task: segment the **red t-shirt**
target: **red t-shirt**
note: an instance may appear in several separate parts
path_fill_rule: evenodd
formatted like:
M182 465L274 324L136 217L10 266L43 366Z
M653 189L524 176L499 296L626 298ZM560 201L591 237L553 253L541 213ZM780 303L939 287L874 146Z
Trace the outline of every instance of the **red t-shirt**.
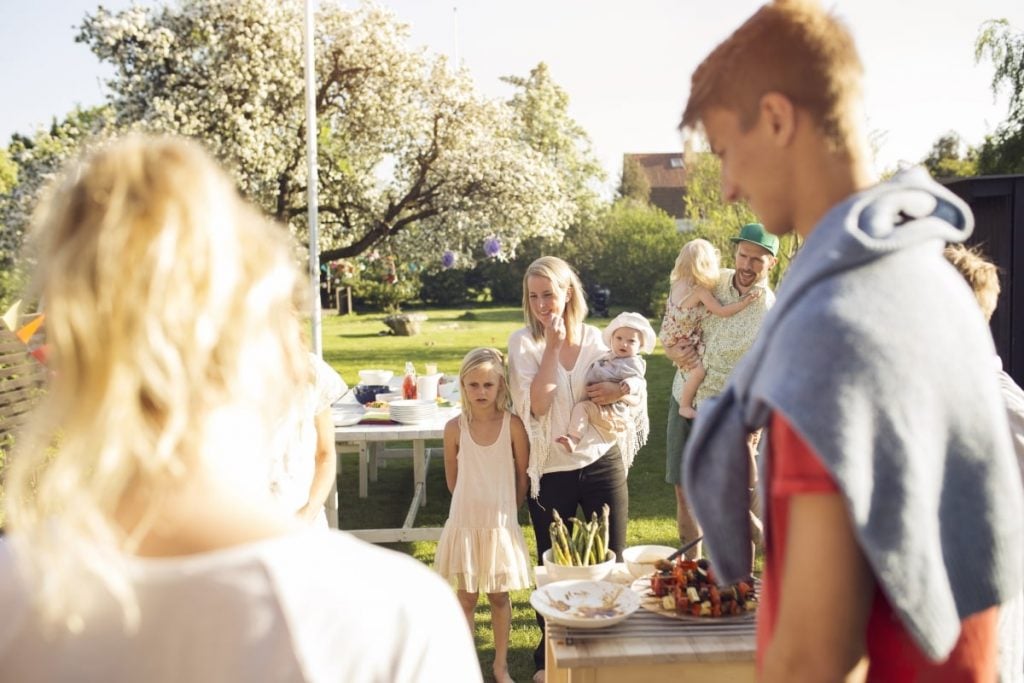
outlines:
M933 663L927 659L905 629L877 585L867 625L866 646L870 664L868 679L872 681L996 681L996 633L998 610L994 607L962 620L960 639L945 662ZM767 504L769 525L757 625L757 657L759 670L763 655L772 639L779 608L779 592L785 557L790 497L801 494L839 492L838 487L817 456L781 415L776 413L772 416L769 433Z

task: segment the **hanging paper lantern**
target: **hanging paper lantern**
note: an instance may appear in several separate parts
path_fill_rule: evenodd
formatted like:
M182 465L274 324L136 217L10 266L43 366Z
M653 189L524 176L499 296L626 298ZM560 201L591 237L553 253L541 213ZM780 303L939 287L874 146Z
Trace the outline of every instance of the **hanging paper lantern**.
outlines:
M441 260L441 264L444 269L449 269L455 266L456 259L456 255L453 251L449 250L445 250L442 255Z
M501 250L501 245L500 241L497 237L491 236L484 241L484 251L487 257L493 258L499 254Z

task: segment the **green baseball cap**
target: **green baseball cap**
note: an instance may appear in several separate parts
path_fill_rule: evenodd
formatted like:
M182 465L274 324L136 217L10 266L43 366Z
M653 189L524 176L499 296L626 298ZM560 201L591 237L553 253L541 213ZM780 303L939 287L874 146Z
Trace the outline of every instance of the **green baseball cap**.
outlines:
M777 255L779 244L779 238L775 235L768 232L761 223L749 223L742 227L738 236L731 238L731 242L735 244L741 241L749 242L757 245L769 251L773 257Z

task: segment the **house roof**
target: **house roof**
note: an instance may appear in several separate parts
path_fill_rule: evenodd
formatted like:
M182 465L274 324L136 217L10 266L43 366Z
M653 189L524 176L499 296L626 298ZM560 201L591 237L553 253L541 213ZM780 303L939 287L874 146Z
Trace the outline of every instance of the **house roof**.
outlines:
M623 165L630 159L636 159L644 171L652 190L659 188L685 188L686 182L686 170L683 161L683 152L676 153L646 153L624 154Z

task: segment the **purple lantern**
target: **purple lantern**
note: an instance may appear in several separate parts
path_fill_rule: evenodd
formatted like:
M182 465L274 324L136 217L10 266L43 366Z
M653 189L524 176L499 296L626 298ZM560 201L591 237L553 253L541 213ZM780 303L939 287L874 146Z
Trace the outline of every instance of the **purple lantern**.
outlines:
M492 258L498 255L501 250L501 244L499 239L494 236L490 236L484 242L484 252L486 256Z
M445 250L442 255L441 260L441 264L444 269L449 269L455 266L456 259L456 255L453 251L449 250Z

